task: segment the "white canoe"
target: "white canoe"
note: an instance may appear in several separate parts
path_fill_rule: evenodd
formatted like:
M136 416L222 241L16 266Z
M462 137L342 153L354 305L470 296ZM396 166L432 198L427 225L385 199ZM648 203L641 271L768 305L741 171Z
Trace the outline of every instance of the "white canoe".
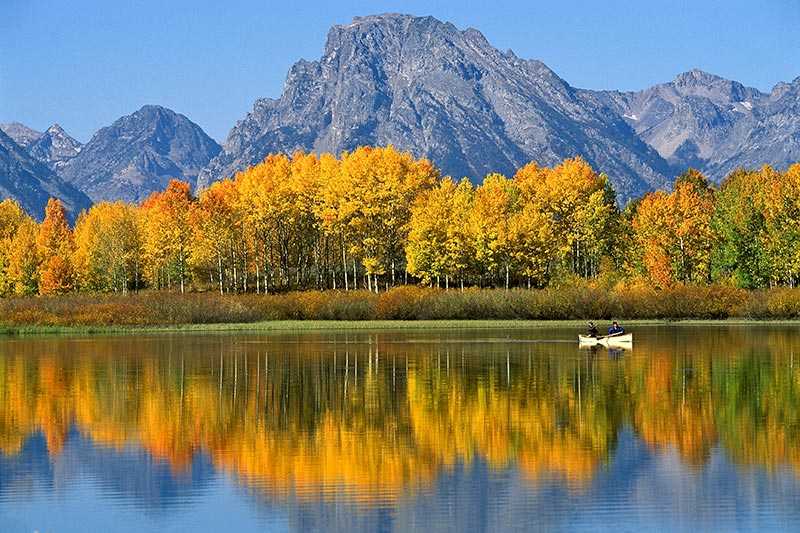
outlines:
M628 347L632 345L633 339L633 335L630 333L627 334L597 337L593 337L582 335L578 335L580 345L587 346L599 345L606 346L613 346Z

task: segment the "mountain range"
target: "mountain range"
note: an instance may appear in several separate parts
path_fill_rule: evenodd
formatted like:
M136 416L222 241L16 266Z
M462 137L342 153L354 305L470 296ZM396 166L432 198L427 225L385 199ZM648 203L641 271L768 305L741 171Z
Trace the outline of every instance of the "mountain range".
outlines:
M0 199L13 198L30 214L40 219L43 217L46 204L51 196L61 199L73 220L82 209L88 208L92 201L82 192L64 181L53 171L44 164L33 157L2 130L0 130Z
M130 202L138 202L146 198L152 191L164 189L171 178L186 180L194 186L198 172L220 151L220 146L199 127L184 116L159 106L147 105L134 113L119 119L109 126L98 131L76 156L65 163L59 174L67 181L80 188L94 201L109 200L122 200Z
M547 166L578 154L610 177L622 202L659 188L669 188L675 176L692 166L718 182L737 167L758 167L766 163L781 168L800 159L800 78L776 86L769 94L696 69L679 75L674 80L638 92L596 91L573 87L540 61L518 58L513 52L496 50L476 29L462 30L431 17L389 14L354 18L352 23L332 27L319 60L299 60L290 70L280 97L258 99L249 113L234 126L222 147L184 116L162 107L148 105L100 130L83 147L56 125L41 133L17 123L0 125L7 139L38 166L27 165L41 183L72 185L94 201L118 199L137 202L175 177L202 188L262 160L268 153L300 150L340 152L362 145L391 145L431 159L446 174L478 180L491 171L509 174L532 159ZM26 191L0 190L0 194L21 198L38 186L35 178Z

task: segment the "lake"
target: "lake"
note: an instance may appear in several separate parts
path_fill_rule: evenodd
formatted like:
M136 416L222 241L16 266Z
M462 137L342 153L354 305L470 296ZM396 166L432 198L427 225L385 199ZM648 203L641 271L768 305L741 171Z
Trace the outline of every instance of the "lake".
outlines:
M574 328L372 331L253 334L146 334L132 336L0 338L0 532L167 531L563 531L676 531L797 530L800 526L800 327L789 325L635 326L633 350L579 349Z

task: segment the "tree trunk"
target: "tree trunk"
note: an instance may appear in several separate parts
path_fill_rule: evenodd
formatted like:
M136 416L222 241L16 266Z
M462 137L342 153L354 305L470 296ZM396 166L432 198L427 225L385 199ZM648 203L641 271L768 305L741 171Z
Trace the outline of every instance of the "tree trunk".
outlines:
M232 258L233 274L233 288L234 292L238 292L238 273L236 255L235 249L233 247L232 243L230 245Z
M247 248L245 247L243 254L243 292L247 294L248 288L248 261Z
M349 291L348 271L346 255L346 248L345 250L344 240L342 240L342 263L343 267L344 283L345 291Z
M221 251L218 251L218 267L219 289L220 293L222 296L224 290L223 287L223 279L222 258Z

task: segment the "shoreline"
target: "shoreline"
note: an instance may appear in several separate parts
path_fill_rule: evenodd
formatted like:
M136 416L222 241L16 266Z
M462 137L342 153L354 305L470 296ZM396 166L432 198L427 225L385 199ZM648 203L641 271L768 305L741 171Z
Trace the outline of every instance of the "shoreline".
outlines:
M171 333L259 333L282 332L321 332L382 330L387 331L459 329L463 330L500 329L585 328L587 320L566 320L460 319L456 320L371 320L367 321L325 320L286 320L234 323L180 324L154 326L119 325L63 326L31 325L0 325L0 337L39 335L125 335ZM625 327L641 326L746 326L789 325L800 326L800 319L753 319L732 318L728 319L640 319L622 321ZM601 326L610 321L596 320Z

